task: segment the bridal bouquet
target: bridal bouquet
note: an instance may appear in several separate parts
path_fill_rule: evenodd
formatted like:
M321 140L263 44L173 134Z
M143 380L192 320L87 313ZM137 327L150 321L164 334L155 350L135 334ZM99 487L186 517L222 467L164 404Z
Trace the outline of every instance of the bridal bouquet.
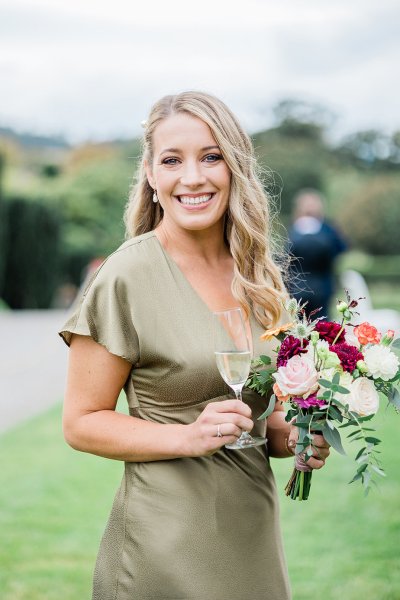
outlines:
M313 441L315 433L321 433L330 445L341 454L345 454L341 440L340 430L350 427L349 440L360 443L355 458L358 467L350 483L360 480L367 495L376 475L381 476L385 474L379 460L377 446L380 442L369 424L378 410L380 398L384 398L399 411L400 407L400 376L399 359L396 354L400 349L400 338L394 340L394 331L389 330L383 335L372 325L366 322L356 326L351 323L358 301L350 299L346 291L346 301L338 301L337 308L340 318L338 322L316 317L316 310L307 317L303 305L291 298L285 306L291 322L272 330L267 330L260 338L266 341L274 338L278 339L276 367L271 366L271 359L263 355L254 360L247 385L262 395L267 395L272 392L267 409L259 419L265 418L271 414L277 400L287 405L286 421L294 422L299 429L299 436L295 451L300 457L285 490L292 499L307 500L310 491L312 472L307 465L307 460L313 455Z

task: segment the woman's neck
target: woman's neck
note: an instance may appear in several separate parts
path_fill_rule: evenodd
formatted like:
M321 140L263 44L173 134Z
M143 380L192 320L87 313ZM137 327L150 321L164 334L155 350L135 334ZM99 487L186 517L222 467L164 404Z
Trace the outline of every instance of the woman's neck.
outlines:
M195 260L212 266L231 255L225 242L221 224L211 229L197 231L187 230L183 230L174 226L174 224L168 224L162 221L155 230L155 234L164 248L177 262Z

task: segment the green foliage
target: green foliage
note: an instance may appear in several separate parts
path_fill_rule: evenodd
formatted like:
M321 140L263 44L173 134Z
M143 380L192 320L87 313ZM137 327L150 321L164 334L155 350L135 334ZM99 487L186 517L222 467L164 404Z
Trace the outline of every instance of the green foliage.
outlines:
M79 286L82 270L91 258L105 256L115 250L124 240L123 212L128 197L129 187L132 175L132 166L127 161L115 160L97 161L84 166L67 179L58 200L62 221L61 233L63 242L64 267L66 277Z
M60 251L59 240L60 224L59 217L56 211L38 201L32 202L20 197L6 199L5 208L7 228L4 246L5 273L2 289L0 294L11 308L21 309L26 308L48 308L51 304L52 299L59 281L60 273Z
M330 111L323 107L295 99L284 99L275 106L275 123L273 128L253 136L256 152L264 172L264 186L281 206L281 220L287 226L292 209L292 199L301 188L315 188L324 192L327 198L327 214L340 222L354 248L364 249L370 253L394 254L399 251L400 238L395 229L399 217L396 208L400 178L393 172L400 159L400 132L394 133L390 138L380 133L359 132L336 149L329 146L325 139L325 132L333 120ZM84 268L93 258L108 255L124 240L124 226L122 217L137 159L140 154L140 140L110 142L103 144L86 144L73 148L58 140L13 135L11 130L2 130L9 143L2 148L7 157L7 170L4 179L6 195L23 197L47 206L58 212L60 219L60 245L62 257L62 282L80 284ZM360 148L365 148L366 143L379 159L366 167ZM5 221L0 200L0 238L5 235ZM1 264L4 253L0 253L0 286L2 268ZM385 269L377 268L374 272L384 275ZM372 171L380 174L371 179Z
M379 255L400 254L400 237L398 233L398 228L400 221L400 177L382 175L372 178L354 194L350 196L339 214L338 219L345 234L354 246L368 253Z
M325 181L327 174L327 154L321 142L308 137L291 136L278 129L263 132L253 137L256 154L266 171L264 185L268 192L275 197L280 197L282 214L286 220L292 209L292 201L297 192L303 188L313 188L321 190L325 189Z
M347 136L336 150L337 156L348 163L352 163L359 168L377 171L384 171L397 170L400 162L400 132L398 131L391 136L377 130L365 130Z
M49 178L54 178L59 176L61 172L59 165L58 165L50 163L43 165L42 170L42 172L41 170L43 176Z

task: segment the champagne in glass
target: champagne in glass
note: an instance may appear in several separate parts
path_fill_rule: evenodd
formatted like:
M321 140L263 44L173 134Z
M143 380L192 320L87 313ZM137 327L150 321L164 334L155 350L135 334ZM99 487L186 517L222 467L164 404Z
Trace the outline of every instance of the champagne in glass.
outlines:
M237 308L223 311L214 312L214 347L217 366L221 376L227 384L234 392L237 399L242 401L242 389L248 377L251 363L251 354L241 309ZM230 444L226 444L225 448L234 449L241 449L261 445L265 443L265 439L261 437L253 437L247 432L243 432L236 442Z

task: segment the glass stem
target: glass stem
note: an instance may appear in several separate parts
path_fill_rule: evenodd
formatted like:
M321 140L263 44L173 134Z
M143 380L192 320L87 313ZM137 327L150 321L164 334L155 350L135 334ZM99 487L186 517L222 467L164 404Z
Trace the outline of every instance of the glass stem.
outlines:
M242 401L242 389L240 388L241 389L234 388L234 392L237 400Z
M233 388L237 400L243 402L242 395L242 387L238 388ZM239 442L244 440L248 440L252 439L251 435L246 431L243 431L241 435L238 439Z

